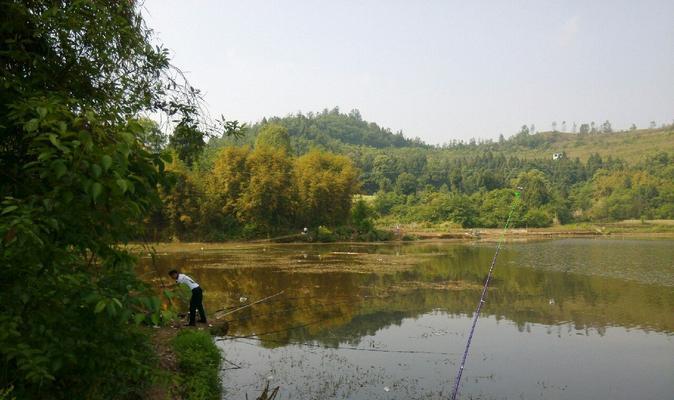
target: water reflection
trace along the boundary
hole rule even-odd
[[[284,295],[269,302],[251,307],[229,317],[233,334],[240,335],[268,332],[295,326],[299,328],[277,333],[267,345],[273,347],[285,341],[315,339],[327,345],[333,345],[341,340],[357,342],[359,337],[391,324],[399,324],[403,318],[419,315],[440,308],[451,315],[471,314],[493,253],[493,246],[488,244],[425,244],[420,245],[324,245],[302,246],[296,245],[260,246],[162,255],[158,257],[159,272],[163,274],[171,268],[179,268],[195,276],[205,289],[207,309],[214,310],[239,304],[239,298],[245,297],[252,301],[283,290]],[[672,278],[660,279],[663,275],[672,276],[674,251],[669,241],[622,241],[614,248],[615,241],[578,239],[519,244],[508,244],[500,256],[484,314],[513,321],[521,331],[529,323],[552,325],[569,322],[578,330],[594,329],[601,334],[609,326],[636,327],[670,333],[674,332],[674,291],[669,284]],[[141,265],[148,277],[154,275],[148,259],[143,259]],[[322,335],[326,330],[339,331],[339,340]],[[636,275],[638,280],[624,279],[621,275]]]

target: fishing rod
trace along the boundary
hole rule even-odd
[[[473,317],[472,324],[465,348],[460,366],[458,370],[451,396],[451,400],[455,400],[458,394],[459,387],[469,350],[475,330],[478,318],[482,307],[485,302],[489,284],[491,280],[495,264],[502,245],[505,239],[505,235],[510,225],[511,219],[520,198],[520,192],[515,190],[515,198],[512,203],[503,231],[499,239],[481,294],[476,310]],[[523,188],[519,187],[517,189],[521,190]]]
[[[270,299],[278,296],[284,293],[286,291],[284,290],[272,295],[256,301],[243,306],[239,307],[227,312],[219,314],[219,316],[216,312],[215,319],[218,320],[226,316],[252,306],[259,303],[266,301]]]
[[[301,306],[293,306],[271,312],[254,314],[238,318],[225,320],[230,323],[249,320],[254,318],[271,316],[285,313],[293,311],[304,310],[314,310],[318,308],[324,309],[333,306],[338,306],[344,304],[353,304],[354,302],[350,300],[344,300],[344,301],[325,303],[316,303],[311,305]]]

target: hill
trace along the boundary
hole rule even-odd
[[[336,107],[331,110],[325,109],[321,112],[317,113],[310,112],[306,114],[301,113],[293,114],[283,117],[273,117],[265,118],[249,127],[243,138],[235,139],[228,138],[218,139],[212,144],[217,146],[229,144],[246,144],[253,145],[261,128],[268,123],[278,124],[286,128],[291,139],[294,150],[298,154],[302,154],[316,147],[335,152],[344,152],[349,146],[362,146],[380,149],[384,148],[421,147],[429,147],[418,138],[412,139],[405,137],[401,130],[394,133],[389,129],[372,122],[365,121],[358,110],[353,110],[346,114],[342,112]]]
[[[565,132],[543,132],[532,135],[526,135],[518,134],[500,143],[492,142],[485,142],[474,145],[467,144],[444,147],[450,152],[454,152],[457,157],[480,154],[488,151],[506,156],[527,159],[551,158],[554,153],[565,153],[566,157],[573,159],[578,158],[585,163],[593,154],[597,154],[604,158],[612,157],[624,160],[631,164],[638,162],[659,152],[674,152],[674,126],[665,128],[625,131],[606,133],[599,133],[583,135]]]
[[[235,139],[229,138],[213,139],[209,144],[210,151],[223,146],[248,144],[252,146],[262,126],[268,123],[283,125],[288,131],[294,151],[298,155],[303,154],[313,148],[318,148],[332,152],[344,154],[359,153],[368,149],[378,149],[388,153],[407,148],[425,149],[434,154],[440,149],[446,159],[470,158],[490,152],[494,155],[502,155],[508,158],[514,157],[528,160],[546,158],[552,158],[553,153],[564,153],[570,159],[578,158],[585,163],[594,153],[604,158],[618,158],[633,164],[659,152],[674,152],[674,126],[657,129],[647,129],[601,133],[597,132],[582,134],[563,132],[541,132],[533,134],[524,131],[498,141],[473,139],[466,141],[449,139],[447,145],[435,146],[424,143],[420,138],[408,138],[400,131],[394,132],[375,123],[364,120],[358,110],[353,110],[347,114],[340,112],[339,107],[331,110],[325,109],[321,112],[298,113],[282,117],[273,117],[265,118],[249,127],[243,138]],[[453,135],[448,132],[448,138]]]

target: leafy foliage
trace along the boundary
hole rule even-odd
[[[358,172],[349,159],[343,156],[317,151],[313,151],[295,160],[294,177],[298,195],[298,223],[307,226],[326,225],[335,226],[342,225],[348,218],[353,196],[359,189]]]
[[[290,137],[286,128],[278,124],[267,124],[262,127],[257,135],[255,146],[256,148],[267,147],[283,150],[288,154],[292,154]]]
[[[211,170],[199,174],[182,164],[175,162],[167,169],[177,182],[170,189],[163,191],[163,209],[148,222],[151,229],[161,231],[164,238],[173,237],[185,240],[220,240],[230,237],[247,237],[286,231],[290,228],[315,227],[319,225],[341,225],[348,221],[353,195],[359,190],[358,171],[347,157],[316,151],[294,159],[285,150],[263,144],[252,150],[248,146],[238,147],[230,146],[222,148]]]
[[[169,115],[195,116],[194,90],[184,96],[170,72],[166,50],[154,46],[135,2],[112,2],[78,0],[63,2],[39,1],[2,1],[0,57],[0,213],[0,262],[3,278],[0,294],[0,387],[14,386],[11,395],[18,398],[69,399],[140,398],[153,377],[153,352],[141,322],[156,324],[171,314],[161,309],[159,298],[134,274],[136,260],[118,246],[140,235],[141,220],[161,204],[157,186],[169,187],[160,150],[164,142],[153,125],[137,118],[141,113],[162,111]]]

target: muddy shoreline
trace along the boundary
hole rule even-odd
[[[504,235],[503,230],[497,229],[474,229],[472,230],[440,231],[426,230],[408,230],[403,233],[408,237],[412,236],[413,240],[402,240],[401,238],[388,241],[376,242],[359,242],[349,241],[327,242],[308,242],[304,241],[290,242],[282,242],[284,246],[303,245],[382,245],[416,243],[449,242],[469,242],[473,241],[492,242],[500,240]],[[674,238],[674,231],[645,232],[639,231],[624,231],[616,232],[593,230],[515,229],[505,233],[505,241],[528,241],[549,240],[559,238],[576,238],[647,239],[669,239]],[[259,240],[211,242],[155,242],[146,244],[140,242],[130,243],[126,246],[133,252],[145,253],[148,247],[160,253],[186,252],[257,247],[262,247],[273,244],[281,244],[271,239]]]

